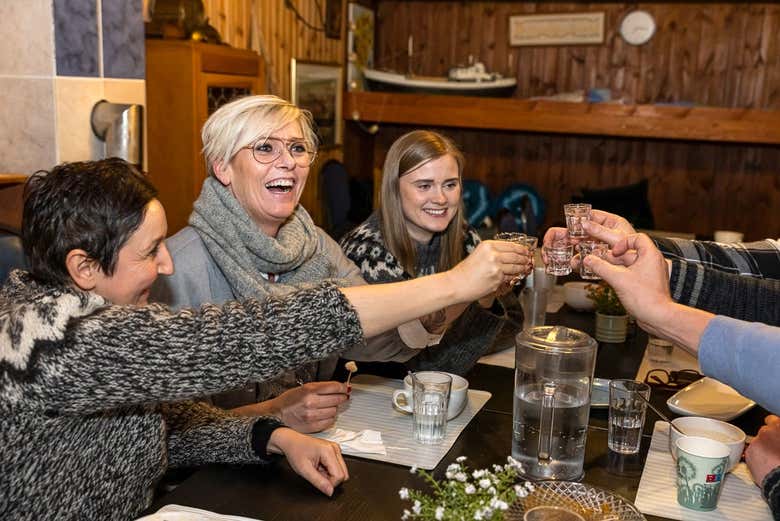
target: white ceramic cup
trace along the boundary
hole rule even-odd
[[[451,376],[452,382],[448,407],[448,412],[447,419],[451,420],[459,415],[463,410],[468,401],[468,382],[464,377],[449,373],[444,373]],[[409,413],[413,413],[413,391],[411,378],[408,374],[404,379],[404,389],[394,391],[392,399],[393,405],[398,409]]]
[[[669,448],[673,458],[677,460],[677,440],[684,437],[703,437],[724,443],[730,450],[728,471],[732,470],[740,461],[744,448],[746,436],[744,431],[733,425],[719,420],[703,417],[695,417],[690,416],[677,418],[672,421],[673,426],[679,428],[685,435],[670,426]]]

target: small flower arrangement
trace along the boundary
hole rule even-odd
[[[446,481],[440,482],[435,480],[429,472],[412,467],[410,472],[419,475],[425,479],[433,491],[429,496],[421,491],[404,488],[399,490],[400,499],[412,501],[412,507],[403,511],[402,520],[444,521],[467,520],[499,521],[504,519],[504,514],[516,499],[526,497],[535,490],[531,483],[518,484],[518,476],[522,469],[521,464],[509,455],[506,465],[493,465],[492,469],[470,470],[464,463],[466,458],[462,456],[456,459],[456,463],[449,465],[445,473]]]
[[[602,280],[599,284],[589,284],[585,287],[587,292],[587,297],[595,302],[595,311],[605,315],[621,316],[628,314],[618,297],[614,289]]]

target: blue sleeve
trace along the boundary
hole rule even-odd
[[[745,396],[755,401],[774,414],[780,413],[780,328],[754,322],[748,322],[717,315],[710,321],[703,334],[699,346],[699,363],[704,373],[734,388]]]

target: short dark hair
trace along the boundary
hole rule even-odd
[[[157,191],[144,175],[130,164],[118,157],[95,161],[64,163],[54,167],[50,172],[42,170],[32,175],[25,185],[22,224],[22,240],[32,276],[41,281],[49,283],[70,284],[70,278],[65,262],[68,253],[74,249],[83,249],[90,258],[98,262],[102,271],[109,276],[114,273],[120,249],[143,221],[147,204],[157,196]]]

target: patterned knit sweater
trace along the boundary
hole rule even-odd
[[[427,348],[406,363],[407,367],[414,370],[434,369],[462,375],[471,369],[481,356],[491,348],[507,317],[505,308],[498,301],[492,310],[485,309],[474,303],[449,327],[439,344]],[[341,239],[341,245],[346,254],[360,269],[366,282],[371,284],[392,282],[412,279],[412,275],[406,272],[395,257],[387,248],[381,233],[378,214],[375,212],[362,224]],[[429,244],[419,244],[417,248],[417,274],[421,276],[435,273],[440,253],[440,237],[436,234]],[[479,236],[471,227],[465,232],[464,247],[465,254],[470,254],[480,241]]]
[[[186,400],[240,386],[249,380],[266,380],[289,368],[324,357],[363,339],[358,317],[341,292],[331,284],[318,284],[282,300],[271,298],[262,305],[252,300],[173,313],[161,305],[137,307],[107,305],[101,297],[73,289],[38,284],[26,272],[14,271],[0,293],[0,519],[132,519],[149,505],[155,484],[168,466],[191,466],[213,462],[242,463],[261,462],[251,447],[252,430],[258,419],[241,417]]]
[[[759,279],[726,272],[677,259],[672,259],[672,268],[670,278],[671,297],[679,303],[705,310],[715,314],[753,322],[761,322],[773,326],[780,326],[780,280],[770,279]]]

